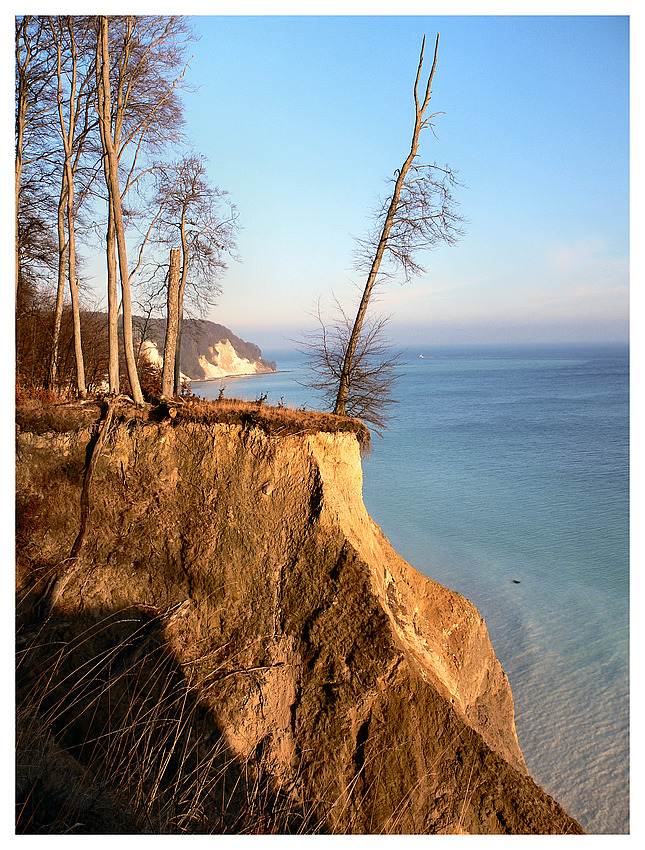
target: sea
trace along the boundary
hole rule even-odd
[[[364,500],[368,511],[401,556],[421,572],[472,600],[486,621],[493,647],[511,683],[520,746],[533,779],[574,817],[588,834],[629,833],[629,355],[627,345],[609,345],[421,346],[406,350],[394,390],[396,404],[386,430],[372,436],[372,449],[363,460]],[[215,398],[223,386],[225,396],[255,400],[266,393],[268,403],[321,410],[320,402],[306,386],[306,367],[301,353],[292,349],[262,352],[264,357],[278,361],[276,374],[193,383],[195,394]]]

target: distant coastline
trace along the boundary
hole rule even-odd
[[[286,374],[293,370],[283,369],[285,370],[276,369],[271,371],[243,374],[233,374],[210,378],[198,379],[191,379],[191,386],[195,384],[211,384],[227,380],[237,380],[259,378],[274,375]]]

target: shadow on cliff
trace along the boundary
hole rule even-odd
[[[252,758],[243,764],[232,754],[212,713],[204,707],[187,671],[172,656],[162,634],[181,611],[154,612],[144,606],[115,611],[88,611],[70,619],[54,615],[44,622],[38,614],[37,595],[30,593],[19,604],[16,644],[16,833],[21,834],[251,834],[312,832],[304,811],[284,789],[274,787],[262,767],[262,745],[257,746]]]

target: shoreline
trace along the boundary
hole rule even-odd
[[[190,379],[191,385],[198,384],[209,384],[224,380],[233,379],[255,378],[272,375],[281,374],[285,374],[292,370],[277,370],[244,374],[229,374],[218,377],[198,379]]]

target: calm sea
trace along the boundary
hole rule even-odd
[[[494,648],[512,685],[519,741],[532,777],[591,833],[626,833],[629,829],[629,506],[629,363],[627,346],[509,347],[433,347],[409,349],[396,390],[395,417],[382,438],[373,435],[373,450],[364,461],[364,499],[367,509],[400,554],[422,572],[470,599],[485,618]],[[270,403],[317,407],[313,394],[296,383],[303,379],[301,354],[274,350],[263,355],[278,362],[279,374],[195,384],[194,391],[206,397],[216,396],[223,384],[226,396],[253,399],[266,392]]]

